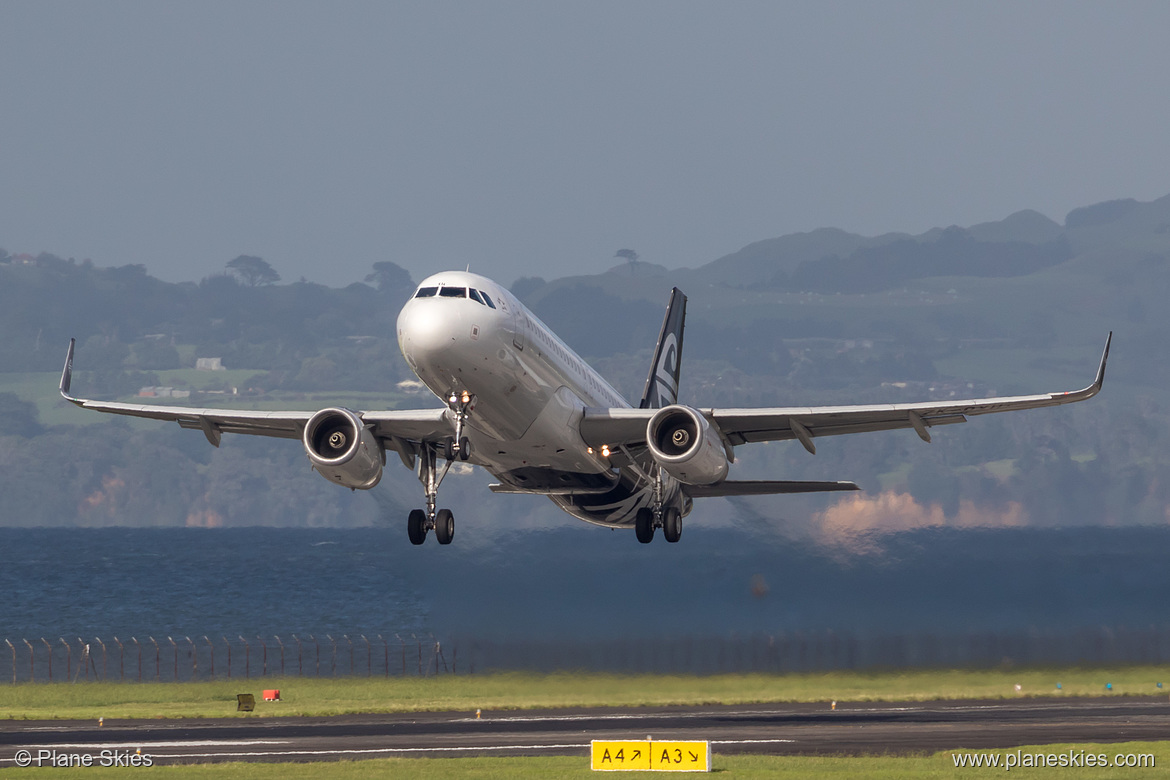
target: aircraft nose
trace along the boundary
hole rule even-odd
[[[418,360],[450,348],[457,340],[458,318],[452,316],[451,308],[442,305],[443,301],[437,300],[416,300],[402,310],[397,321],[400,348],[405,356]]]

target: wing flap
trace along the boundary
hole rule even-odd
[[[819,492],[853,491],[860,490],[858,485],[849,481],[727,481],[709,486],[686,485],[683,490],[693,498],[788,494]]]

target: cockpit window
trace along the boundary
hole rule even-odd
[[[433,297],[438,293],[438,287],[430,286],[432,287],[423,287],[419,288],[414,297],[418,298]]]
[[[495,309],[496,307],[491,298],[486,293],[481,291],[480,294],[484,302],[491,308]]]
[[[482,298],[477,290],[473,288],[469,288],[469,297],[474,300],[482,304],[483,304]]]
[[[463,298],[467,298],[467,288],[461,287],[452,287],[444,286],[439,291],[439,296],[442,297]]]

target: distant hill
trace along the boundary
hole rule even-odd
[[[995,222],[865,238],[832,228],[762,240],[693,269],[606,260],[600,272],[550,280],[528,277],[515,290],[535,312],[631,399],[640,393],[670,287],[678,285],[689,296],[681,399],[701,406],[764,406],[905,401],[1076,389],[1089,381],[1107,331],[1116,332],[1109,378],[1102,396],[1078,407],[983,419],[939,430],[931,447],[900,432],[826,440],[814,456],[782,444],[742,448],[738,478],[855,479],[868,490],[855,505],[817,497],[704,502],[693,522],[747,523],[798,534],[843,521],[865,528],[928,522],[1043,525],[1162,524],[1170,520],[1170,416],[1163,396],[1170,380],[1170,202],[1170,195],[1151,202],[1112,201],[1072,210],[1062,225],[1031,210]],[[152,278],[142,266],[101,268],[44,254],[33,257],[0,252],[0,496],[5,500],[0,525],[362,525],[398,517],[419,501],[417,481],[393,463],[376,496],[337,496],[337,491],[307,469],[297,444],[228,437],[219,451],[188,430],[84,414],[61,401],[54,390],[67,340],[79,338],[75,388],[97,397],[130,400],[144,388],[173,387],[195,404],[311,409],[339,402],[359,409],[430,405],[436,400],[396,384],[413,377],[397,349],[393,320],[414,287],[409,275],[389,262],[376,265],[369,282],[337,289],[309,283],[249,285],[225,275],[175,285]],[[473,473],[444,482],[445,499],[459,513],[497,524],[566,523],[547,502],[520,497],[483,500],[485,476]],[[227,372],[196,371],[197,358],[220,357]]]

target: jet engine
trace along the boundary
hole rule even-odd
[[[696,409],[681,405],[674,405],[661,408],[649,421],[647,427],[647,443],[654,460],[669,474],[685,484],[708,485],[722,481],[727,475],[729,467],[728,459],[719,434],[705,417]]]
[[[304,430],[303,442],[314,469],[329,481],[354,489],[369,489],[378,484],[382,475],[383,455],[377,440],[355,412],[342,408],[326,408],[311,416]]]

